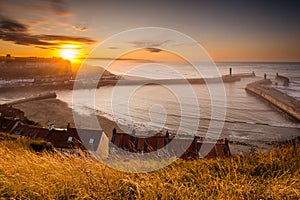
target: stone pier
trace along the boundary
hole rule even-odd
[[[294,118],[298,121],[300,121],[300,102],[296,99],[283,93],[278,90],[274,88],[270,87],[272,83],[270,79],[266,79],[258,81],[248,84],[245,89],[249,92],[254,94],[267,101],[281,110]]]

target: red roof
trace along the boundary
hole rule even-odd
[[[97,150],[101,137],[103,131],[91,130],[84,130],[80,129],[79,134],[77,129],[73,128],[63,129],[54,129],[50,130],[46,128],[34,126],[20,124],[14,129],[13,134],[18,135],[32,139],[42,139],[51,143],[55,147],[59,149],[67,148],[68,149],[75,149],[79,148],[82,149],[86,149],[94,151]]]
[[[19,121],[20,120],[10,119],[12,118],[2,117],[0,115],[0,131],[8,133],[10,133],[15,126]]]
[[[198,137],[194,137],[194,140],[183,138],[178,138],[174,139],[163,136],[154,136],[148,137],[142,136],[138,137],[129,135],[125,133],[118,133],[113,136],[111,142],[115,145],[110,147],[115,149],[120,148],[128,152],[142,152],[146,153],[159,151],[159,154],[163,153],[169,156],[174,156],[179,157],[183,159],[187,159],[208,158],[224,158],[230,156],[230,152],[227,140],[220,140],[213,142],[203,141],[203,138]]]
[[[25,125],[18,125],[14,131],[12,132],[15,134],[17,134],[27,138],[34,139],[44,139],[44,138],[48,132],[48,130],[44,128],[40,127]]]
[[[59,130],[54,129],[50,131],[49,130],[47,135],[44,139],[49,142],[53,144],[54,147],[59,148],[77,149],[76,148],[84,149],[83,145],[77,133],[76,129],[60,130]]]

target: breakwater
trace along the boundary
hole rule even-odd
[[[117,85],[153,85],[157,84],[161,85],[166,84],[187,84],[185,83],[193,84],[197,84],[218,83],[227,83],[236,82],[241,80],[241,78],[252,77],[256,76],[255,75],[254,73],[242,73],[240,74],[224,75],[221,77],[200,78],[196,78],[178,79],[142,79],[128,80],[124,79],[110,80],[103,80],[99,81],[98,86]]]
[[[300,102],[296,100],[296,99],[285,94],[271,87],[272,83],[270,79],[266,79],[258,81],[248,84],[245,89],[249,92],[253,93],[258,96],[267,101],[281,110],[294,118],[298,121],[300,121]]]
[[[24,103],[32,101],[47,99],[52,98],[56,98],[57,96],[55,92],[50,92],[48,93],[42,93],[38,95],[33,96],[21,99],[19,99],[5,104],[8,105],[14,105],[22,103]]]
[[[220,78],[207,78],[187,79],[155,79],[135,80],[101,80],[98,85],[98,86],[117,85],[153,85],[157,84],[161,85],[166,84],[187,84],[185,83],[193,84],[197,84],[214,83],[227,82],[231,82],[240,81],[240,78],[238,77],[228,76]]]

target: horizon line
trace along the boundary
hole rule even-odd
[[[223,61],[225,60],[214,60],[212,59],[213,62],[218,63],[300,63],[300,60],[293,61],[285,60],[276,61],[272,60],[229,60]],[[81,60],[89,59],[93,59],[98,60],[96,59],[103,60],[110,60],[127,61],[135,61],[152,62],[156,62],[155,60],[151,60],[135,58],[117,58],[117,59],[106,57],[85,57],[87,58],[80,57],[82,58],[77,58]],[[69,60],[67,59],[65,59],[59,56],[24,56],[16,55],[18,56],[13,56],[13,54],[9,54],[11,55],[11,57],[34,58],[61,58],[65,60]],[[8,54],[4,55],[0,55],[0,57],[6,57]],[[200,61],[195,61],[198,62],[202,62]]]

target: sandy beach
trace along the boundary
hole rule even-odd
[[[75,122],[74,122],[72,109],[68,105],[68,104],[58,99],[47,99],[43,100],[39,100],[14,105],[14,107],[20,109],[25,112],[25,116],[29,119],[34,121],[45,127],[49,121],[55,123],[55,127],[60,128],[66,128],[68,123],[70,123],[71,127],[75,127]],[[109,136],[115,126],[120,133],[122,131],[117,127],[116,123],[102,116],[97,116],[102,129]],[[81,126],[86,127],[93,127],[94,125],[87,121],[82,121]]]

